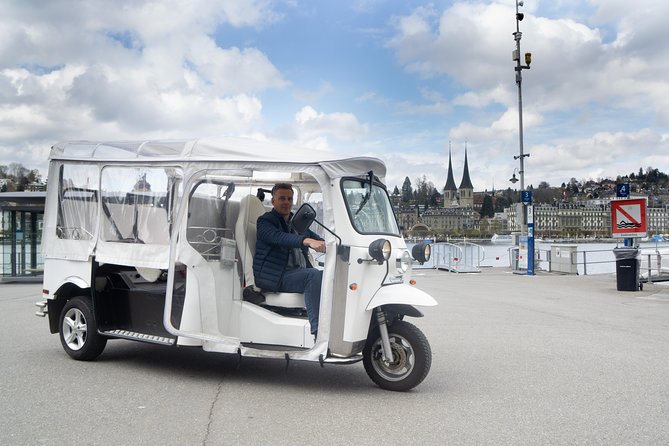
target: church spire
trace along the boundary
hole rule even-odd
[[[472,189],[473,191],[473,185],[472,185],[469,173],[467,156],[467,152],[466,141],[465,142],[465,153],[464,168],[463,177],[460,185],[460,189]]]
[[[448,168],[447,181],[444,187],[444,191],[457,191],[457,188],[454,181],[452,165],[451,158],[451,153],[450,140],[449,143],[449,159]]]

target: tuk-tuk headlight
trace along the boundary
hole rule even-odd
[[[380,263],[382,263],[387,260],[390,256],[392,251],[392,247],[390,243],[387,239],[377,239],[370,244],[368,250],[370,256],[375,260]]]
[[[400,258],[399,260],[398,258],[398,270],[403,274],[407,272],[410,267],[412,263],[412,259],[408,251],[404,250]]]
[[[413,246],[412,251],[412,256],[421,264],[429,261],[431,254],[431,245],[427,242],[421,242]]]

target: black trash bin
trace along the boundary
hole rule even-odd
[[[616,260],[617,291],[637,291],[640,289],[639,274],[640,270],[639,249],[634,247],[621,247],[613,249]]]

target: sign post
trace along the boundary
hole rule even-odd
[[[629,183],[623,183],[619,184],[616,184],[616,198],[623,198],[628,199],[630,192],[630,187]],[[633,238],[624,238],[624,246],[633,246],[634,242]]]
[[[531,191],[521,191],[521,201],[526,208],[527,222],[527,275],[535,275],[535,264],[534,241],[534,221],[533,214],[532,195]]]

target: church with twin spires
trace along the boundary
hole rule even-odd
[[[464,170],[461,182],[459,188],[455,184],[451,159],[451,150],[449,145],[449,156],[447,180],[443,190],[443,204],[444,208],[473,208],[474,202],[473,186],[471,182],[468,166],[467,153],[467,149],[465,144],[465,149]]]

